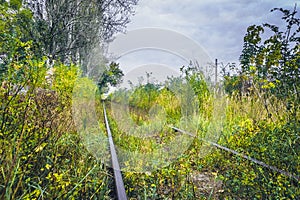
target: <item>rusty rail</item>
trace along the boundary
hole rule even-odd
[[[103,105],[104,115],[105,123],[108,135],[109,142],[111,155],[112,165],[114,176],[117,195],[118,200],[127,200],[127,196],[125,190],[124,183],[123,181],[121,172],[117,156],[113,140],[111,132],[108,121],[106,111],[104,103]]]
[[[220,145],[216,143],[204,139],[200,139],[203,141],[209,143],[209,144],[218,148],[226,151],[241,157],[250,161],[257,164],[269,169],[277,172],[283,175],[287,176],[296,180],[296,181],[300,181],[300,177],[292,174],[292,173],[276,168],[278,167],[271,166],[263,162],[246,155],[238,152],[234,150],[228,148]],[[172,126],[169,127],[172,128],[172,129],[182,133],[186,134],[190,136],[194,137],[196,136],[188,132]]]

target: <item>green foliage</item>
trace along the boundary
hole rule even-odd
[[[22,6],[22,0],[10,0],[9,2],[9,6],[15,10],[19,10]]]
[[[239,75],[236,75],[232,76],[225,76],[224,79],[224,86],[226,93],[227,93],[231,96],[233,96],[235,95],[233,94],[238,92],[240,95],[243,90],[243,85],[244,81],[243,80],[243,76]]]
[[[137,86],[139,87],[135,88],[131,95],[129,99],[129,104],[133,106],[137,107],[141,109],[148,110],[155,104],[155,99],[158,97],[159,93],[159,85],[157,85],[150,83],[146,83],[148,84]]]
[[[7,66],[11,63],[15,61],[21,62],[26,59],[28,60],[27,56],[36,57],[44,57],[40,52],[40,47],[37,40],[35,40],[36,32],[34,28],[31,11],[23,8],[21,9],[12,8],[5,4],[0,4],[0,78],[6,74],[7,70]]]
[[[200,73],[186,69],[184,77],[170,79],[165,86],[150,84],[140,85],[129,90],[119,91],[112,95],[112,101],[123,103],[120,99],[125,96],[131,118],[137,125],[142,126],[149,122],[148,111],[156,105],[162,106],[167,116],[165,123],[179,126],[182,114],[180,108],[184,102],[171,88],[171,84],[180,89],[180,83],[187,87],[187,81],[195,92],[196,100],[204,103],[199,105],[196,129],[191,130],[198,133],[198,140],[194,140],[185,152],[171,164],[148,173],[139,173],[125,172],[124,175],[129,197],[136,198],[162,199],[166,198],[179,199],[211,198],[240,199],[250,198],[257,199],[296,199],[299,195],[299,184],[294,178],[284,175],[222,150],[216,150],[202,158],[210,149],[205,142],[199,141],[207,136],[209,128],[212,124],[212,114],[218,104],[212,104],[213,99],[208,87]],[[218,143],[224,146],[261,161],[269,165],[288,172],[299,177],[299,121],[290,117],[292,113],[285,109],[285,102],[274,95],[265,95],[266,91],[249,93],[249,96],[240,96],[234,92],[226,98],[227,105],[226,112],[226,118],[223,124],[224,128]],[[121,147],[119,154],[122,158],[129,158],[123,153],[124,149],[134,152],[154,152],[156,142],[160,141],[165,145],[174,138],[174,133],[164,128],[154,134],[153,138],[142,138],[136,137],[129,132],[120,130],[119,123],[113,122],[112,125],[116,144]],[[145,161],[146,155],[140,157],[136,154],[130,154],[130,163],[124,163],[125,170],[140,170],[147,165]],[[195,173],[206,174],[213,174],[216,179],[205,180],[213,189],[208,192],[203,192],[203,180],[192,179]],[[240,87],[238,78],[247,78],[247,76],[236,76],[236,80],[231,79],[233,87]],[[214,182],[221,182],[221,186],[216,186]],[[299,116],[298,110],[295,116]],[[121,159],[121,163],[127,161]],[[193,125],[190,121],[189,127]],[[135,126],[135,130],[140,129]]]
[[[192,181],[193,174],[200,169],[199,165],[203,164],[200,157],[202,153],[207,153],[202,148],[202,143],[192,137],[172,131],[167,125],[173,125],[192,132],[193,133],[197,132],[199,139],[204,137],[208,128],[212,110],[211,107],[212,96],[202,74],[194,70],[183,68],[184,72],[182,76],[170,78],[163,84],[156,84],[152,83],[140,84],[129,89],[125,89],[114,92],[111,96],[114,120],[110,117],[110,123],[112,130],[115,143],[118,148],[118,153],[121,164],[124,170],[124,181],[129,198],[160,199],[191,199],[204,198],[205,195],[197,192],[197,183]],[[128,110],[123,111],[123,105],[128,106]],[[118,115],[122,115],[125,111],[127,115],[119,118]],[[213,191],[209,191],[207,196],[212,195]],[[146,169],[152,169],[151,173]],[[133,173],[137,171],[140,173]],[[126,121],[127,118],[131,119]]]
[[[223,99],[217,101],[202,73],[191,66],[182,68],[182,77],[170,78],[165,84],[141,84],[128,90],[120,90],[111,95],[111,102],[117,109],[117,113],[109,109],[111,116],[122,113],[122,104],[129,105],[129,112],[117,122],[109,117],[115,143],[119,147],[118,152],[122,167],[126,170],[123,174],[127,193],[130,198],[143,199],[288,199],[296,199],[300,196],[299,181],[224,151],[211,149],[202,139],[210,139],[214,136],[210,128],[221,123],[225,128],[213,130],[222,133],[218,143],[232,149],[299,177],[300,172],[299,113],[299,22],[295,10],[273,9],[284,14],[282,18],[286,23],[286,30],[282,31],[275,25],[250,26],[247,31],[241,61],[242,70],[238,75],[225,77],[225,88],[230,94],[226,99],[226,118],[224,122],[214,122],[221,113]],[[110,199],[113,182],[108,170],[99,159],[107,156],[104,131],[104,125],[100,123],[101,135],[91,131],[81,135],[76,131],[72,118],[72,102],[74,86],[81,74],[80,66],[53,61],[49,66],[49,59],[43,57],[45,49],[41,48],[41,31],[47,28],[47,24],[36,24],[32,19],[32,13],[21,7],[21,1],[0,1],[0,173],[0,199]],[[99,93],[107,92],[109,86],[115,86],[120,83],[123,74],[117,63],[111,63],[98,80]],[[83,78],[82,96],[94,91],[84,89],[95,87],[91,80]],[[194,138],[171,130],[167,125],[173,125],[196,134]],[[264,40],[262,34],[270,30],[271,36]],[[104,118],[101,111],[97,113],[100,120]],[[101,110],[100,100],[95,106]],[[151,166],[147,161],[158,161]],[[68,35],[59,36],[57,42]],[[135,173],[131,171],[144,171],[144,173]],[[153,166],[153,171],[145,172]],[[189,145],[182,151],[184,144]],[[180,152],[174,156],[171,152]],[[242,95],[247,90],[248,96]],[[98,148],[105,149],[101,153]],[[121,121],[125,126],[119,126]],[[40,29],[34,30],[37,25]]]
[[[240,99],[230,98],[225,127],[223,135],[218,143],[236,151],[256,159],[262,161],[266,164],[291,173],[295,176],[299,176],[299,147],[298,130],[294,126],[299,127],[299,123],[290,122],[286,119],[287,113],[282,112],[277,114],[278,116],[272,120],[268,118],[268,112],[265,110],[260,98],[253,96]],[[207,166],[218,168],[219,172],[219,179],[223,181],[224,187],[224,192],[221,198],[226,198],[231,199],[235,198],[276,199],[295,199],[299,194],[299,183],[293,178],[284,175],[247,160],[239,156],[235,156],[222,150],[216,150],[209,157],[205,158],[207,161]],[[283,108],[280,101],[275,101],[274,106]],[[277,110],[269,110],[274,114]]]
[[[121,131],[118,126],[119,122],[118,123],[111,118],[110,119],[110,123],[115,143],[118,149],[119,160],[124,170],[123,177],[127,194],[129,198],[158,199],[166,199],[170,198],[175,199],[195,199],[194,189],[189,179],[189,172],[191,169],[191,159],[187,156],[188,153],[184,155],[170,164],[161,168],[157,165],[158,169],[151,172],[140,173],[135,171],[144,171],[145,167],[150,165],[146,161],[152,159],[155,154],[151,154],[151,158],[147,158],[150,153],[155,151],[155,144],[156,146],[159,139],[161,144],[167,144],[172,137],[174,137],[174,132],[167,128],[165,128],[162,132],[154,134],[152,138],[144,138],[131,134],[127,134]],[[157,162],[160,162],[159,158],[164,157],[168,160],[167,151],[163,156],[160,151],[157,157]],[[124,149],[128,152],[131,152],[130,157],[126,156]],[[139,155],[140,152],[143,155]]]
[[[181,69],[181,71],[183,74],[184,79],[187,81],[188,86],[193,92],[193,94],[197,96],[197,99],[199,103],[199,108],[200,112],[202,112],[206,111],[206,108],[212,103],[210,102],[211,92],[209,86],[209,85],[202,72],[197,69],[197,68],[190,66],[186,67],[184,65]]]
[[[109,68],[104,70],[104,71],[99,78],[99,79],[97,82],[97,84],[99,88],[100,93],[102,94],[108,91],[110,85],[111,86],[116,86],[121,83],[122,79],[122,78],[124,75],[122,71],[119,67],[119,64],[113,62],[107,67]]]
[[[8,25],[15,22],[16,16],[2,15],[8,17],[2,21],[1,36],[8,40],[1,40],[1,50],[4,56],[4,60],[1,64],[2,73],[0,79],[1,84],[0,91],[0,164],[1,173],[0,178],[0,199],[23,199],[56,198],[85,199],[89,197],[103,199],[109,199],[111,181],[107,175],[105,166],[99,162],[87,151],[73,125],[71,108],[72,92],[76,79],[81,75],[78,66],[72,65],[67,66],[58,62],[54,63],[51,69],[53,73],[50,79],[46,79],[48,68],[46,59],[37,57],[32,47],[33,41],[22,42],[19,38],[22,34],[22,27],[15,26],[9,27]]]
[[[220,167],[220,178],[225,184],[225,196],[229,196],[239,198],[276,199],[283,199],[281,198],[293,199],[299,195],[299,183],[293,179],[265,168],[259,165],[250,162],[238,157],[223,153],[216,158],[215,161]],[[271,125],[255,124],[249,120],[248,122],[235,128],[235,134],[229,137],[226,146],[244,153],[249,156],[263,161],[269,165],[274,166],[299,176],[299,159],[298,152],[295,151],[295,148],[299,148],[299,142],[297,145],[297,140],[293,131],[285,125]],[[224,156],[221,160],[220,158]]]
[[[297,16],[297,11],[296,6],[292,11],[279,8],[274,8],[271,12],[278,11],[283,14],[282,19],[284,21],[286,26],[284,30],[280,30],[279,26],[268,24],[248,26],[247,32],[244,38],[244,45],[241,57],[240,56],[241,66],[239,77],[226,77],[225,84],[227,91],[239,90],[241,92],[249,91],[250,90],[260,94],[263,92],[267,95],[260,95],[263,97],[270,94],[275,96],[280,99],[287,101],[294,106],[293,112],[298,109],[297,102],[299,102],[299,58],[299,51],[300,39],[299,35],[300,29],[300,20]],[[265,31],[269,36],[263,41],[263,34]]]
[[[240,109],[248,110],[251,115],[243,115],[243,120],[253,120],[256,129],[255,134],[249,129],[245,131],[233,129],[234,136],[230,134],[230,139],[225,143],[234,149],[238,149],[250,155],[271,165],[292,173],[299,177],[299,151],[294,149],[299,149],[299,141],[298,137],[299,127],[299,92],[300,88],[299,75],[299,70],[300,20],[297,14],[296,5],[293,10],[287,10],[280,8],[274,8],[271,12],[278,11],[282,13],[282,19],[285,23],[285,29],[281,30],[278,26],[269,24],[264,24],[260,26],[254,25],[249,27],[244,38],[244,46],[242,54],[240,58],[241,64],[241,70],[237,76],[226,76],[224,86],[233,99],[239,93],[239,99],[234,100],[245,106],[234,108],[238,114]],[[268,170],[254,166],[248,166],[243,169],[251,170],[251,174],[255,174],[250,181],[251,186],[245,185],[243,181],[239,181],[236,177],[239,172],[240,168],[233,170],[229,174],[225,180],[232,186],[229,192],[233,192],[240,196],[246,197],[250,192],[253,197],[260,198],[269,198],[273,199],[288,198],[293,199],[299,195],[298,184],[293,182],[290,178],[270,172]],[[263,40],[265,31],[269,36]],[[254,192],[254,189],[260,187],[259,192]],[[248,94],[248,98],[243,97],[244,92]],[[277,191],[272,195],[271,190]],[[256,105],[258,101],[262,105]],[[245,190],[247,187],[252,189]],[[254,184],[255,181],[260,184]],[[244,177],[249,178],[246,174]]]

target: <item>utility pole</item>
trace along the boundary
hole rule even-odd
[[[218,61],[219,60],[215,59],[215,85],[217,85],[217,80],[218,82],[217,78],[218,76],[217,74],[218,70],[217,72],[218,65]]]

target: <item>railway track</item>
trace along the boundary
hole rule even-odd
[[[128,199],[126,193],[124,183],[123,181],[119,163],[111,132],[109,125],[109,124],[105,107],[104,103],[103,106],[104,117],[109,143],[111,156],[112,168],[114,176],[114,180],[115,184],[116,192],[117,199],[122,200],[126,200]],[[296,181],[300,181],[300,177],[292,174],[292,173],[276,168],[278,167],[271,166],[263,162],[251,157],[228,148],[220,145],[214,142],[209,141],[204,139],[201,139],[202,141],[207,143],[219,149],[226,151],[250,161],[258,165],[260,165],[268,169],[286,176],[296,180]],[[168,127],[175,131],[184,134],[186,134],[192,137],[196,137],[193,134],[181,129],[180,129],[176,127],[170,126]]]
[[[105,104],[103,104],[103,108],[104,116],[105,123],[108,136],[109,143],[111,156],[112,168],[114,176],[114,180],[115,184],[117,199],[120,200],[127,200],[127,197],[123,180],[120,168],[118,159],[115,148],[111,132],[109,125],[106,111],[105,106]]]
[[[267,164],[263,162],[251,157],[228,148],[220,145],[214,142],[209,141],[204,139],[200,139],[204,142],[208,143],[213,146],[219,149],[226,151],[243,158],[248,160],[254,163],[262,166],[271,170],[279,173],[285,176],[287,176],[291,178],[297,180],[295,181],[300,181],[300,177],[292,174],[292,173],[279,169],[278,168]],[[194,135],[184,130],[180,129],[176,127],[170,126],[170,128],[176,131],[181,133],[186,134],[192,137],[196,137]]]

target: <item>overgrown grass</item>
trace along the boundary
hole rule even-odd
[[[72,105],[72,92],[76,78],[78,77],[78,68],[75,66],[67,66],[59,64],[55,65],[52,85],[45,80],[46,66],[45,61],[36,61],[32,58],[26,63],[22,63],[14,62],[10,67],[18,69],[17,65],[22,65],[19,71],[10,69],[7,73],[0,89],[0,168],[0,199],[110,199],[113,179],[109,173],[107,168],[93,150],[88,149],[83,137],[77,132],[72,120],[71,103]]]
[[[246,96],[221,96],[208,90],[197,74],[191,74],[191,78],[171,80],[164,88],[153,85],[147,85],[115,93],[107,104],[113,135],[122,169],[127,193],[130,198],[145,199],[207,199],[214,198],[237,199],[251,198],[255,199],[294,199],[300,196],[299,181],[251,162],[240,157],[209,146],[203,139],[215,142],[292,174],[299,177],[300,168],[299,143],[299,109],[286,109],[285,101],[271,95],[253,94]],[[109,159],[101,102],[96,96],[96,119],[97,127],[93,127],[76,129],[72,121],[72,94],[78,71],[76,66],[55,65],[54,81],[51,86],[45,79],[46,70],[44,61],[27,62],[28,70],[17,73],[13,70],[7,72],[5,81],[0,92],[1,100],[0,157],[0,185],[1,199],[46,199],[50,198],[67,199],[112,199],[113,178],[110,174],[107,166]],[[169,126],[174,126],[190,132],[193,136],[173,131]],[[20,62],[10,66],[15,68]],[[21,90],[25,88],[29,88],[25,93]],[[88,112],[81,116],[88,116]]]
[[[195,94],[199,103],[197,112],[189,116],[188,122],[183,119],[180,106],[183,102],[176,95],[165,88],[153,90],[151,95],[153,98],[149,101],[145,86],[140,86],[134,91],[122,91],[124,95],[128,97],[126,103],[117,100],[123,94],[117,93],[117,98],[113,99],[112,107],[124,106],[130,109],[125,110],[127,119],[131,122],[126,124],[125,130],[120,122],[123,118],[112,115],[110,119],[113,129],[116,145],[120,147],[119,152],[124,173],[126,187],[129,197],[133,198],[166,199],[193,199],[197,198],[206,199],[214,198],[237,199],[294,199],[300,196],[299,180],[269,169],[236,155],[210,146],[201,140],[211,140],[231,149],[272,166],[290,173],[295,177],[299,177],[300,168],[299,144],[299,120],[290,117],[291,113],[285,109],[285,102],[271,95],[258,95],[254,94],[246,96],[225,96],[221,98],[215,98],[219,95],[206,95],[204,99],[202,94]],[[176,126],[195,134],[194,138],[188,143],[187,148],[180,152],[163,149],[179,134],[169,129],[168,125]],[[152,121],[148,111],[159,104],[161,110],[165,111],[167,118],[162,124],[158,118]],[[159,130],[154,128],[149,137],[144,137],[136,132],[148,133],[144,125],[165,125]],[[157,168],[149,166],[149,162],[167,160],[170,155],[170,162],[165,162]],[[164,150],[153,154],[155,146]],[[208,191],[204,189],[205,182],[212,188]],[[195,179],[196,173],[206,178]],[[182,148],[178,143],[176,147]],[[298,111],[296,116],[300,116]]]

